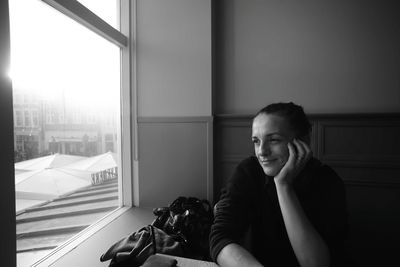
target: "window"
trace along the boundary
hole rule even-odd
[[[16,126],[18,127],[23,125],[22,111],[18,110],[15,110],[16,122]]]
[[[22,98],[21,100],[22,96],[20,94],[16,93],[14,93],[14,98],[13,100],[14,104],[21,104],[22,102]]]
[[[38,121],[38,112],[37,110],[33,110],[32,113],[32,119],[33,127],[37,127],[39,122]]]
[[[121,4],[121,15],[122,32],[129,32],[129,0],[115,1],[81,1],[37,0],[10,0],[11,70],[15,100],[13,104],[16,117],[14,131],[16,208],[17,218],[17,266],[32,265],[74,239],[75,235],[117,208],[131,203],[132,196],[129,188],[130,167],[120,162],[130,162],[131,139],[129,114],[130,106],[129,89],[129,48],[126,36],[117,29]],[[22,99],[24,110],[18,110],[18,99]],[[83,4],[87,4],[99,17],[89,12]],[[105,21],[115,21],[110,27]]]
[[[30,127],[31,123],[30,125],[30,115],[29,111],[25,110],[24,113],[24,124],[26,127]]]

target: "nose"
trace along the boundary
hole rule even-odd
[[[271,150],[268,142],[261,142],[261,145],[259,147],[259,155],[266,156],[268,156],[270,154]]]

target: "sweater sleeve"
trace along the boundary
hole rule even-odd
[[[231,243],[239,244],[249,226],[252,212],[252,205],[254,190],[254,178],[251,173],[251,164],[245,160],[236,169],[233,175],[222,192],[220,200],[217,203],[214,208],[214,222],[211,228],[210,239],[210,251],[212,259],[215,261],[220,251],[227,245]]]

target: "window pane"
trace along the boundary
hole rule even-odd
[[[9,2],[10,8],[11,46],[11,76],[13,81],[14,131],[16,207],[17,211],[17,266],[29,266],[74,235],[116,208],[118,204],[118,175],[120,149],[118,145],[120,109],[120,48],[75,22],[41,1],[35,0],[13,0]]]

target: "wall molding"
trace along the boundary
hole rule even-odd
[[[170,117],[151,117],[145,116],[147,117],[138,117],[138,123],[195,123],[199,122],[212,123],[213,121],[213,117],[211,116],[204,116],[194,117],[196,116],[180,117],[176,116]]]

